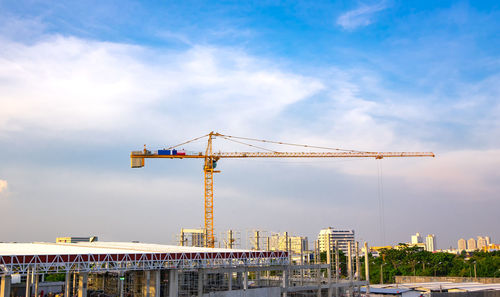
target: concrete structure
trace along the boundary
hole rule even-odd
[[[9,275],[2,275],[0,281],[0,296],[4,297],[10,297],[11,293],[11,276]]]
[[[318,236],[319,248],[320,252],[326,252],[328,246],[335,247],[335,241],[339,242],[338,243],[338,249],[342,251],[346,256],[349,251],[348,246],[350,242],[351,247],[354,247],[355,237],[355,230],[341,230],[330,227],[321,230]]]
[[[370,284],[369,271],[369,267],[368,244],[366,241],[364,244],[364,258],[365,264],[364,262],[365,270],[365,280],[367,281],[366,292],[368,296],[370,293],[370,287],[369,282]]]
[[[467,242],[467,250],[468,250],[472,251],[477,249],[476,240],[474,238],[470,238]]]
[[[465,251],[467,248],[467,243],[465,239],[462,238],[458,240],[458,249],[461,253],[461,251]]]
[[[436,243],[435,241],[436,239],[434,234],[429,234],[428,236],[427,234],[425,245],[425,250],[430,252],[434,252],[435,251]]]
[[[491,291],[500,291],[500,283],[490,283],[468,282],[435,281],[429,282],[409,282],[397,283],[392,285],[388,285],[384,286],[389,288],[410,289],[421,291],[421,293],[440,292],[464,292]],[[395,276],[396,280],[403,278],[411,278],[407,277]],[[373,285],[372,288],[373,291]]]
[[[457,255],[461,253],[461,251],[457,249],[438,249],[440,250],[436,250],[436,252],[445,253],[453,254]]]
[[[242,291],[224,291],[212,292],[208,294],[204,294],[203,297],[278,297],[282,294],[279,287],[270,287],[268,288],[257,288],[249,289]]]
[[[380,251],[386,249],[388,250],[393,249],[393,246],[372,246],[374,247],[370,247],[368,251],[371,255],[375,257],[379,257],[380,255]],[[363,254],[364,252],[364,247],[362,250]]]
[[[423,249],[421,250],[425,250],[426,248],[426,244],[422,242],[422,243],[413,244],[409,244],[410,247],[417,247]],[[402,247],[396,247],[396,249],[400,248]]]
[[[291,253],[298,254],[302,253],[308,250],[308,239],[307,237],[297,236],[290,236],[289,238],[290,244],[289,244]]]
[[[227,238],[224,243],[225,244],[225,248],[232,249],[233,249],[235,242],[234,234],[233,230],[228,230],[227,233]]]
[[[491,277],[452,277],[448,276],[444,277],[434,276],[394,276],[396,284],[409,283],[470,283],[475,282],[483,284],[495,284],[500,286],[500,277],[495,278]]]
[[[417,232],[415,235],[411,235],[411,243],[412,245],[416,245],[420,243],[423,243],[422,238],[420,234],[420,233]]]
[[[270,243],[269,250],[274,251],[282,250],[283,251],[288,251],[294,254],[301,254],[308,250],[308,238],[299,236],[291,236],[286,232],[284,232],[283,235],[276,233],[271,235],[270,239]]]
[[[385,288],[373,287],[368,291],[370,296],[384,296],[388,297],[392,296],[397,297],[417,297],[421,296],[421,292],[416,290],[404,288]],[[361,293],[367,293],[367,288],[363,287],[362,289],[361,287]]]
[[[26,297],[32,296],[38,289],[39,276],[54,273],[64,273],[66,277],[64,284],[64,297],[74,296],[83,297],[97,293],[110,296],[161,297],[194,296],[215,296],[213,292],[232,291],[232,293],[216,293],[222,296],[250,296],[248,291],[258,288],[276,288],[253,292],[260,296],[276,296],[277,291],[283,297],[296,293],[300,294],[332,297],[333,288],[340,294],[351,293],[367,282],[353,280],[333,281],[331,264],[292,265],[289,261],[289,254],[282,251],[259,251],[189,247],[139,243],[107,242],[82,242],[77,244],[59,243],[0,243],[0,297],[13,297],[10,288],[12,275],[20,275],[25,277]]]
[[[202,228],[203,229],[188,229],[182,228],[179,235],[179,245],[182,246],[201,247],[205,247],[206,245],[206,230]]]

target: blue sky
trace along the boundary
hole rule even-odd
[[[313,1],[259,1],[253,2],[151,1],[94,1],[58,3],[51,1],[0,1],[0,185],[0,207],[6,211],[0,220],[20,223],[10,230],[0,230],[0,241],[52,240],[56,236],[70,234],[96,234],[107,240],[138,240],[169,243],[181,227],[198,227],[202,222],[202,166],[196,162],[149,162],[145,170],[129,170],[128,153],[145,143],[155,148],[180,142],[216,130],[226,134],[373,151],[435,151],[436,159],[367,160],[291,161],[280,160],[228,161],[220,165],[223,171],[216,179],[216,229],[287,231],[313,238],[322,227],[355,228],[361,239],[380,245],[378,167],[382,167],[386,243],[408,241],[410,233],[436,233],[439,248],[455,246],[457,238],[490,235],[494,241],[500,240],[499,192],[500,138],[500,8],[495,1]],[[218,143],[220,150],[245,150],[230,144]],[[143,232],[137,222],[148,222],[150,232]],[[185,149],[203,150],[202,142]]]

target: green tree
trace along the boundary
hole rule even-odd
[[[382,269],[383,279],[384,283],[394,281],[394,276],[398,275],[433,276],[474,276],[474,267],[476,272],[477,277],[500,277],[500,251],[490,252],[486,252],[462,253],[458,255],[447,253],[433,253],[425,251],[421,248],[408,246],[407,244],[400,244],[398,248],[394,249],[383,249],[379,251],[380,257],[375,257],[369,256],[370,279],[371,283],[380,283]],[[364,270],[364,257],[362,257],[363,265]]]

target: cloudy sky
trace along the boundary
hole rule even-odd
[[[0,0],[0,241],[53,241],[58,236],[98,235],[102,240],[172,243],[180,228],[200,227],[203,223],[203,186],[202,163],[198,160],[149,160],[144,169],[130,169],[129,153],[146,144],[154,150],[215,131],[225,134],[366,151],[433,151],[438,157],[384,160],[224,160],[218,163],[222,172],[215,177],[215,226],[217,235],[230,228],[238,230],[244,244],[247,230],[257,229],[313,237],[326,226],[355,229],[358,239],[376,245],[409,241],[411,233],[436,234],[438,248],[456,247],[457,239],[488,235],[500,243],[500,5],[495,1],[259,1],[253,2],[151,1],[10,1]],[[247,151],[252,149],[216,139],[215,150]],[[203,141],[184,146],[186,150],[203,151]],[[272,147],[277,150],[297,150],[292,147]]]

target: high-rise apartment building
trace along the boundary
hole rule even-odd
[[[479,236],[477,238],[477,249],[482,250],[484,246],[485,248],[487,245],[487,241],[485,237]]]
[[[462,238],[458,240],[458,249],[460,252],[466,250],[467,248],[467,241],[464,239]]]
[[[355,238],[355,234],[354,230],[342,230],[336,229],[330,227],[321,230],[318,236],[319,248],[320,252],[327,251],[328,247],[328,240],[330,240],[330,246],[333,250],[336,240],[338,243],[338,249],[342,251],[347,255],[348,251],[348,243],[351,242],[351,251],[354,251]]]
[[[411,244],[413,245],[417,245],[419,243],[423,243],[422,238],[420,234],[420,233],[417,232],[416,234],[411,236]]]
[[[435,241],[436,239],[434,234],[429,234],[428,236],[427,234],[425,245],[425,250],[430,252],[434,252],[435,251],[436,243]]]
[[[307,237],[296,236],[293,236],[289,237],[289,244],[290,250],[292,253],[299,254],[308,250],[308,241]],[[284,245],[284,239],[282,243],[283,247]]]
[[[467,249],[470,250],[475,250],[477,249],[476,240],[474,238],[470,238],[467,242]]]
[[[489,236],[485,236],[487,246],[489,246],[491,243],[491,238]]]

